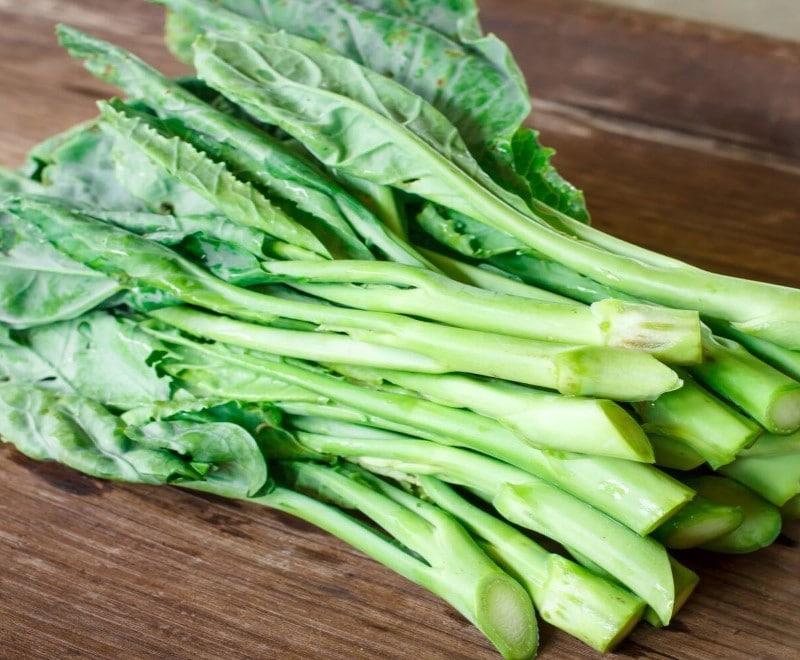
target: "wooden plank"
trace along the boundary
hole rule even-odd
[[[56,466],[34,463],[8,448],[0,449],[0,639],[3,657],[255,658],[494,658],[495,654],[478,632],[440,601],[312,527],[271,511],[179,491],[101,483]],[[562,53],[606,52],[632,33],[638,44],[672,44],[671,57],[706,58],[678,48],[683,33],[658,20],[583,7],[582,3],[529,1],[523,14],[516,0],[485,2],[488,23],[512,43],[535,90],[550,89],[546,102],[537,104],[537,123],[559,152],[559,167],[586,190],[598,226],[708,268],[800,286],[800,217],[796,202],[800,174],[784,160],[754,158],[754,151],[771,149],[780,129],[745,142],[735,137],[755,120],[747,108],[761,104],[780,109],[789,86],[763,78],[750,100],[740,100],[714,124],[715,106],[706,100],[696,101],[697,126],[678,97],[677,108],[660,114],[632,60],[626,69],[608,74],[601,84]],[[94,81],[53,44],[52,23],[63,19],[111,38],[172,72],[181,69],[165,57],[159,41],[160,9],[137,0],[117,0],[112,19],[103,0],[30,0],[25,3],[0,0],[0,163],[16,164],[33,143],[94,113],[93,99],[113,92]],[[780,543],[753,556],[726,557],[689,553],[681,557],[703,575],[699,590],[671,628],[660,632],[642,625],[612,658],[800,658],[800,555],[796,547],[800,530],[793,524]],[[549,660],[601,657],[563,634],[544,627],[542,658]],[[706,43],[720,61],[739,61],[739,42],[691,27],[687,43]],[[771,68],[775,50],[748,50],[753,67]],[[624,112],[604,112],[616,80]],[[560,63],[562,80],[543,70],[546,56]],[[684,59],[673,62],[672,83],[692,67]],[[748,149],[721,148],[719,136]],[[778,145],[772,152],[792,155]]]
[[[673,133],[652,135],[649,131],[632,138],[629,124],[610,124],[591,115],[578,115],[557,104],[540,108],[535,116],[545,144],[554,144],[559,152],[554,161],[561,172],[584,190],[595,225],[619,237],[718,272],[796,286],[800,285],[800,209],[797,204],[797,185],[800,169],[712,150],[707,142],[679,141]]]
[[[667,127],[797,159],[800,155],[800,44],[772,39],[578,0],[486,0],[482,3],[485,25],[503,36],[525,69],[534,96],[588,110],[602,116],[620,118],[659,127]]]

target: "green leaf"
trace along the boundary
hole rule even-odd
[[[267,466],[259,448],[252,436],[240,426],[224,422],[198,422],[176,420],[172,421],[155,421],[139,427],[127,427],[125,435],[142,447],[155,449],[166,448],[178,454],[190,457],[192,467],[199,468],[204,475],[203,481],[192,483],[191,488],[211,492],[225,497],[242,498],[258,494],[267,482]]]
[[[499,60],[493,51],[488,59],[474,46],[468,47],[403,13],[377,11],[339,0],[311,0],[301,3],[290,3],[280,0],[248,0],[235,2],[228,0],[220,4],[224,8],[258,22],[250,29],[256,33],[259,23],[266,30],[280,29],[321,43],[342,55],[398,82],[428,101],[448,118],[458,129],[468,146],[481,156],[488,150],[510,152],[511,138],[530,113],[530,100],[524,79],[509,54]],[[230,18],[220,17],[219,4],[200,0],[166,0],[168,6],[212,29],[230,28]],[[493,40],[498,47],[503,45],[495,38],[478,38],[477,43]]]
[[[516,239],[458,212],[438,207],[427,203],[417,217],[417,222],[422,229],[439,243],[443,244],[462,255],[478,259],[485,259],[509,253],[528,252],[526,246]]]
[[[242,286],[270,282],[272,279],[261,266],[262,260],[268,258],[267,249],[270,242],[263,232],[257,229],[235,223],[219,213],[179,216],[129,212],[104,212],[80,206],[50,202],[54,206],[59,206],[67,211],[78,211],[160,244],[173,247],[180,253],[224,280]],[[134,305],[138,310],[142,305]]]
[[[27,344],[37,355],[50,364],[54,372],[84,397],[96,400],[107,406],[125,410],[153,401],[170,399],[169,381],[159,375],[156,369],[148,363],[151,354],[162,347],[151,335],[142,332],[134,322],[102,312],[96,312],[73,320],[37,328],[27,333]]]
[[[355,4],[374,10],[403,17],[428,26],[454,39],[475,38],[483,35],[478,19],[478,8],[474,0],[416,0],[412,2],[405,0],[353,0]]]
[[[39,229],[19,219],[0,212],[0,322],[16,328],[26,328],[76,317],[106,301],[119,291],[120,287],[116,282],[62,254],[47,241]]]
[[[327,256],[327,250],[311,232],[300,225],[272,203],[252,186],[235,178],[223,164],[216,162],[184,141],[169,134],[162,122],[130,108],[119,102],[101,103],[102,126],[120,140],[124,140],[130,149],[143,152],[156,163],[211,202],[233,220],[247,226],[258,228],[278,239],[319,254]]]
[[[11,197],[22,194],[44,194],[44,190],[40,183],[29,178],[19,171],[12,171],[0,166],[0,200],[7,196]],[[0,216],[2,216],[2,211],[0,206]]]
[[[179,60],[187,64],[191,65],[193,57],[192,44],[198,33],[196,24],[188,17],[177,12],[168,10],[165,17],[164,32],[164,38],[165,44],[170,52]]]
[[[199,413],[225,402],[215,399],[207,399],[195,398],[184,390],[178,390],[174,398],[167,401],[153,401],[126,411],[119,416],[127,426],[141,426],[154,421],[159,421],[188,414]]]
[[[99,404],[87,398],[11,384],[0,384],[0,435],[7,442],[14,444],[21,452],[34,459],[57,461],[90,476],[138,483],[159,484],[200,479],[203,475],[191,465],[192,459],[163,444],[154,443],[144,446],[132,442],[125,436],[123,422]]]
[[[264,35],[250,44],[221,37],[200,37],[196,45],[196,64],[202,77],[257,116],[274,122],[299,139],[324,163],[381,184],[391,185],[467,215],[512,236],[555,261],[629,295],[658,304],[681,309],[694,309],[709,316],[733,322],[736,328],[793,350],[800,347],[800,291],[775,285],[714,274],[609,236],[533,199],[534,213],[522,200],[497,185],[470,156],[454,128],[441,114],[404,88],[310,42],[281,33]]]
[[[129,96],[147,98],[148,103],[163,122],[158,127],[169,135],[179,137],[215,161],[224,163],[233,175],[280,200],[282,207],[317,234],[325,230],[327,240],[335,241],[350,258],[373,259],[367,245],[373,245],[395,259],[418,263],[421,259],[408,248],[390,237],[377,219],[333,181],[305,155],[286,145],[249,121],[243,112],[226,99],[195,80],[179,84],[164,77],[157,71],[126,51],[73,29],[61,26],[58,34],[61,42],[73,56],[83,59],[86,67],[96,76],[123,88]]]
[[[143,205],[117,178],[112,155],[115,139],[102,131],[95,120],[76,127],[41,144],[31,152],[29,159],[38,169],[34,178],[42,183],[45,188],[45,194],[91,205],[103,209],[140,211],[145,209]]]
[[[197,235],[230,243],[256,256],[265,257],[264,249],[266,238],[263,232],[254,228],[238,224],[219,213],[192,215],[164,215],[149,213],[115,212],[104,212],[93,209],[71,205],[61,205],[67,209],[83,210],[88,214],[110,224],[120,227],[145,238],[167,245],[177,245],[191,236]]]
[[[44,388],[64,392],[72,392],[71,386],[62,380],[53,367],[27,346],[16,341],[8,327],[0,325],[0,383],[10,383],[18,385],[34,385]]]
[[[477,8],[474,2],[408,2],[317,0],[300,4],[273,0],[224,1],[212,4],[206,0],[163,0],[180,15],[174,19],[177,39],[188,40],[187,30],[199,36],[205,28],[220,31],[258,31],[257,27],[243,23],[241,30],[234,30],[235,21],[221,7],[263,25],[263,31],[279,29],[316,41],[344,56],[394,80],[428,101],[454,124],[483,167],[507,188],[527,198],[532,195],[579,219],[587,217],[581,194],[562,178],[550,164],[531,172],[526,159],[529,153],[523,149],[519,155],[513,142],[537,134],[520,126],[530,114],[530,97],[524,77],[507,46],[494,35],[483,36],[477,20]],[[190,54],[189,43],[181,46],[185,58]],[[308,12],[314,13],[315,21],[307,21]]]
[[[556,151],[540,144],[538,131],[530,128],[522,128],[513,136],[512,145],[515,171],[526,179],[530,187],[533,197],[553,208],[583,222],[589,222],[589,213],[586,207],[583,193],[563,178],[551,164],[551,160]]]
[[[401,85],[328,50],[311,41],[283,33],[265,34],[246,43],[223,36],[202,36],[196,43],[196,65],[201,77],[260,119],[275,123],[301,141],[324,164],[380,184],[394,186],[471,215],[476,189],[474,179],[516,208],[528,212],[525,202],[500,187],[479,167],[453,125],[433,107]]]
[[[219,213],[214,205],[173,176],[169,175],[164,168],[158,166],[142,151],[130,148],[125,140],[114,141],[112,153],[115,175],[119,181],[123,182],[128,191],[149,210],[155,213],[177,215],[195,215]]]

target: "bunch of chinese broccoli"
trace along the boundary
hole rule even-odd
[[[94,75],[119,87],[122,99],[101,101],[99,117],[34,147],[24,168],[0,172],[0,435],[30,457],[60,462],[93,477],[186,487],[279,509],[312,522],[445,599],[483,632],[505,658],[532,658],[538,647],[537,615],[602,652],[613,648],[642,620],[665,626],[694,589],[698,577],[667,551],[695,547],[737,554],[772,544],[785,520],[800,514],[800,290],[717,275],[614,238],[590,226],[582,194],[556,172],[535,131],[522,125],[531,111],[526,83],[505,44],[481,30],[474,2],[371,0],[159,0],[168,7],[167,43],[194,71],[193,77],[169,79],[131,54],[69,27],[59,27],[58,38]]]

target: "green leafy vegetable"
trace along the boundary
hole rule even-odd
[[[156,484],[202,480],[204,466],[195,466],[188,451],[175,452],[171,448],[155,442],[142,445],[131,441],[125,434],[125,426],[120,420],[94,401],[76,395],[60,394],[40,389],[8,384],[0,384],[0,433],[5,441],[13,443],[23,454],[38,460],[55,460],[91,476],[140,483]]]
[[[731,321],[738,329],[793,349],[800,348],[800,294],[798,290],[709,273],[610,237],[534,200],[535,213],[531,213],[520,199],[498,186],[473,160],[452,125],[429,104],[400,85],[331,52],[310,41],[279,33],[262,35],[246,43],[221,36],[202,37],[197,41],[195,63],[201,76],[225,94],[233,98],[255,116],[274,123],[301,140],[322,162],[378,183],[397,187],[477,219],[575,270],[636,297],[679,308],[696,309],[711,316]],[[291,71],[291,78],[280,72]]]
[[[197,71],[174,81],[117,46],[60,25],[58,39],[94,76],[119,87],[128,99],[100,102],[100,116],[34,147],[22,170],[0,170],[0,436],[34,459],[58,461],[91,476],[152,485],[171,484],[275,508],[324,528],[451,603],[508,658],[531,658],[539,642],[536,614],[601,651],[613,649],[642,618],[656,626],[667,625],[691,594],[699,578],[665,549],[699,547],[724,552],[751,552],[771,543],[800,502],[800,291],[708,273],[591,228],[583,194],[557,173],[537,130],[522,125],[531,109],[526,84],[506,45],[481,29],[474,0],[309,0],[155,0],[168,7],[167,44]]]
[[[121,288],[117,282],[64,255],[50,245],[42,234],[35,226],[12,221],[0,211],[0,322],[15,328],[26,328],[76,317],[93,308],[115,295]]]

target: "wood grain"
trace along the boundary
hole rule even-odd
[[[235,504],[180,491],[102,483],[53,465],[37,464],[4,447],[0,452],[0,657],[7,658],[426,658],[496,658],[481,635],[442,602],[314,528],[253,505]],[[558,147],[560,169],[585,189],[597,226],[707,268],[800,286],[800,120],[796,46],[565,0],[485,0],[486,22],[512,45],[538,96],[536,119],[548,143]],[[92,115],[94,99],[114,92],[93,80],[53,44],[52,25],[61,19],[117,41],[168,71],[177,72],[160,45],[161,9],[137,0],[87,0],[0,0],[0,163],[16,166],[35,142]],[[668,631],[642,627],[610,658],[783,659],[800,657],[800,561],[798,525],[792,525],[776,545],[752,556],[726,557],[689,553],[681,557],[703,576],[699,590]],[[548,660],[600,657],[561,633],[545,628],[541,657]]]
[[[579,107],[598,114],[676,130],[795,158],[800,157],[800,44],[788,42],[577,0],[484,0],[485,25],[503,36],[524,66],[534,96]]]

